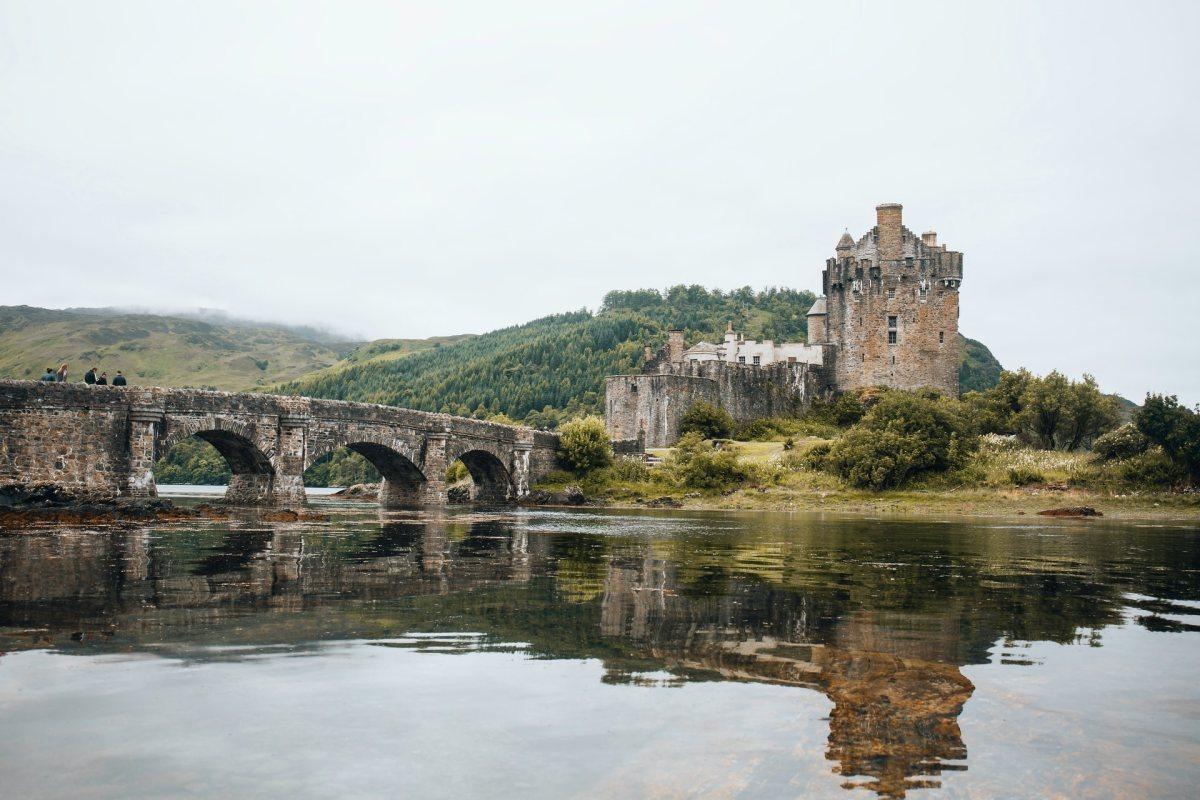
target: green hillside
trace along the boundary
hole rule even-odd
[[[226,390],[253,390],[325,368],[336,363],[368,363],[399,358],[439,344],[460,341],[464,336],[424,340],[381,340],[362,345],[314,328],[242,321],[210,313],[203,316],[169,316],[104,309],[47,309],[24,306],[0,306],[0,378],[38,379],[46,367],[70,363],[69,378],[77,381],[90,366],[97,365],[111,376],[120,368],[132,383],[182,387],[202,387]]]
[[[69,380],[79,380],[90,366],[97,365],[111,376],[122,369],[131,383],[182,387],[187,386],[234,390],[253,389],[331,365],[357,343],[334,341],[326,334],[308,329],[237,321],[121,312],[107,309],[45,309],[26,306],[0,307],[0,378],[37,379],[46,367],[70,363]]]
[[[656,290],[610,291],[598,313],[580,311],[552,316],[453,343],[442,344],[397,360],[369,359],[338,365],[273,388],[284,393],[391,404],[418,409],[479,416],[501,414],[539,426],[552,426],[564,415],[601,412],[604,376],[638,369],[644,345],[661,346],[669,328],[683,328],[688,341],[720,338],[729,322],[749,338],[797,341],[806,339],[806,311],[816,299],[812,292],[772,288],[758,292],[748,288],[725,292],[697,286],[675,286],[663,293]],[[1000,365],[984,345],[967,339],[960,379],[965,389],[986,388],[997,381]]]

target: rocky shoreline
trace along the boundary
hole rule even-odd
[[[175,505],[171,500],[159,498],[135,498],[97,499],[74,496],[53,485],[39,485],[29,486],[7,485],[0,488],[0,528],[4,528],[43,523],[48,524],[110,524],[124,522],[168,522],[201,519],[222,519],[228,516],[223,510],[208,504],[185,508]]]

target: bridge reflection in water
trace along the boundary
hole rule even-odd
[[[1153,593],[1162,577],[1120,556],[1121,538],[1095,543],[1072,565],[1049,559],[1036,569],[1013,569],[1020,556],[1005,537],[953,542],[938,530],[882,542],[862,524],[792,526],[786,543],[771,531],[726,533],[693,522],[670,535],[611,535],[615,518],[598,515],[508,514],[501,516],[351,518],[325,528],[247,523],[124,532],[33,533],[0,538],[0,651],[47,648],[66,653],[147,652],[186,659],[240,658],[237,647],[304,646],[333,640],[376,639],[397,646],[480,649],[524,646],[532,657],[600,660],[606,683],[669,685],[701,680],[763,682],[818,690],[832,701],[826,755],[847,788],[863,787],[887,797],[903,797],[911,788],[938,786],[942,771],[967,769],[968,752],[957,719],[975,689],[959,667],[989,661],[989,648],[1006,636],[1065,642],[1120,619],[1124,589]],[[649,517],[616,526],[673,525],[671,519]]]

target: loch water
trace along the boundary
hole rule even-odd
[[[450,509],[442,514],[382,513],[370,506],[324,500],[316,506],[329,520],[272,524],[248,512],[229,520],[93,529],[42,528],[0,533],[0,796],[15,798],[247,797],[591,798],[1002,797],[1042,798],[1195,797],[1200,783],[1200,527],[1185,524],[1054,520],[920,520],[801,514]]]

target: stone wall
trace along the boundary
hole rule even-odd
[[[176,389],[0,381],[0,485],[55,485],[80,498],[96,499],[126,496],[155,496],[152,466],[176,443],[193,435],[212,444],[227,461],[233,474],[225,497],[233,503],[298,505],[304,502],[303,472],[319,458],[341,446],[364,455],[385,476],[381,502],[392,505],[445,502],[444,469],[460,457],[474,478],[482,500],[511,500],[527,494],[530,483],[555,467],[558,436],[521,427],[385,406],[303,398]]]
[[[678,439],[681,417],[695,402],[705,402],[726,409],[737,423],[765,417],[793,415],[801,411],[817,397],[826,392],[824,369],[806,364],[776,364],[758,367],[711,361],[670,363],[663,359],[655,359],[650,363],[656,373],[607,377],[605,387],[605,418],[610,438],[614,440],[642,440],[646,448],[670,447]]]

